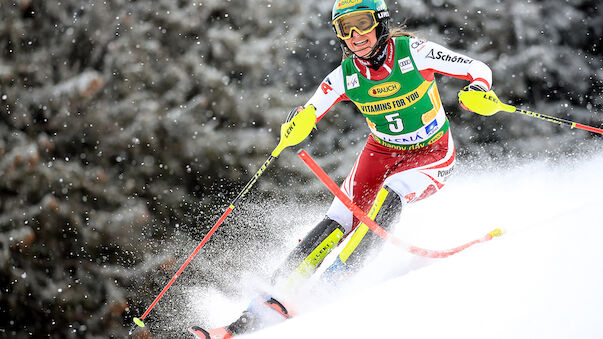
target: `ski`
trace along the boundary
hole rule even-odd
[[[203,328],[196,326],[192,326],[187,330],[192,334],[198,339],[228,339],[233,337],[235,335],[226,327],[221,327],[209,330],[204,330]]]
[[[188,329],[189,333],[193,334],[196,339],[228,339],[240,334],[253,332],[258,330],[288,319],[294,316],[281,302],[267,295],[262,295],[254,302],[251,305],[236,321],[227,326],[219,327],[211,329],[204,329],[198,326],[193,326]]]

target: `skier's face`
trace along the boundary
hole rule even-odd
[[[369,32],[365,34],[361,35],[354,30],[352,34],[351,38],[344,40],[348,48],[355,54],[360,57],[368,57],[372,49],[375,45],[377,41],[376,34],[376,30],[374,29]]]

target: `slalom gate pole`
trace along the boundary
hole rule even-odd
[[[249,191],[258,179],[264,172],[274,159],[276,159],[285,148],[298,144],[306,138],[314,127],[316,118],[313,110],[303,110],[289,121],[281,125],[280,142],[268,158],[228,207],[223,214],[181,266],[178,270],[146,310],[140,318],[133,318],[134,325],[130,331],[130,336],[137,327],[146,327],[143,321],[167,291],[218,228],[232,211],[236,205]]]
[[[313,159],[304,149],[298,151],[298,155],[314,173],[327,187],[353,214],[357,218],[365,224],[369,229],[385,240],[414,254],[425,257],[434,258],[444,258],[459,252],[475,244],[488,241],[495,237],[502,235],[501,229],[496,229],[477,239],[471,241],[467,243],[451,249],[441,251],[425,249],[407,244],[398,238],[392,235],[367,216],[365,212],[352,202],[350,198],[346,195]]]

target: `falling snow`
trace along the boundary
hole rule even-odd
[[[341,60],[341,50],[330,26],[331,1],[290,2],[285,0],[173,1],[50,1],[0,0],[0,263],[0,337],[126,337],[132,318],[141,315],[180,264],[274,148],[282,122],[292,108],[305,103],[323,79]],[[421,2],[387,0],[396,26],[404,22],[408,31],[486,62],[493,69],[495,92],[506,101],[539,112],[599,127],[603,126],[603,19],[598,1],[539,1],[437,0]],[[148,317],[148,328],[159,337],[180,337],[187,321],[216,322],[232,317],[258,286],[239,283],[242,275],[261,285],[284,255],[327,208],[330,198],[291,151],[282,153],[200,255]],[[559,198],[545,207],[559,211],[558,201],[596,198],[592,195],[577,195],[562,183],[571,182],[591,193],[600,180],[576,181],[580,175],[586,177],[601,167],[588,167],[585,157],[600,158],[601,137],[522,116],[500,114],[487,119],[459,109],[456,94],[467,82],[438,76],[438,87],[453,130],[460,163],[481,173],[505,165],[542,175],[548,183],[532,191],[484,174],[483,186],[492,181],[519,191],[505,200],[496,197],[512,191],[473,187],[471,177],[460,174],[451,191],[463,197],[463,189],[473,189],[482,201],[494,201],[503,211],[488,220],[502,220],[514,214],[514,197]],[[342,182],[367,137],[365,122],[352,105],[341,103],[328,113],[304,147],[320,161],[335,180]],[[460,199],[442,194],[447,200],[428,200],[425,205],[433,209],[451,208],[447,213],[457,218],[468,211]],[[199,296],[208,296],[234,306],[212,314]],[[530,167],[530,161],[554,164],[573,158],[565,167]],[[535,216],[548,213],[543,205],[536,205]],[[447,238],[426,233],[425,242]],[[436,272],[437,279],[446,279],[447,270]],[[402,275],[400,284],[411,284],[409,277]],[[417,216],[411,223],[423,225]]]

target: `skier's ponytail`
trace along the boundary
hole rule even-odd
[[[399,26],[391,29],[390,30],[388,38],[388,40],[395,37],[406,36],[412,37],[415,38],[415,35],[409,32],[405,31],[404,27],[403,26]]]

